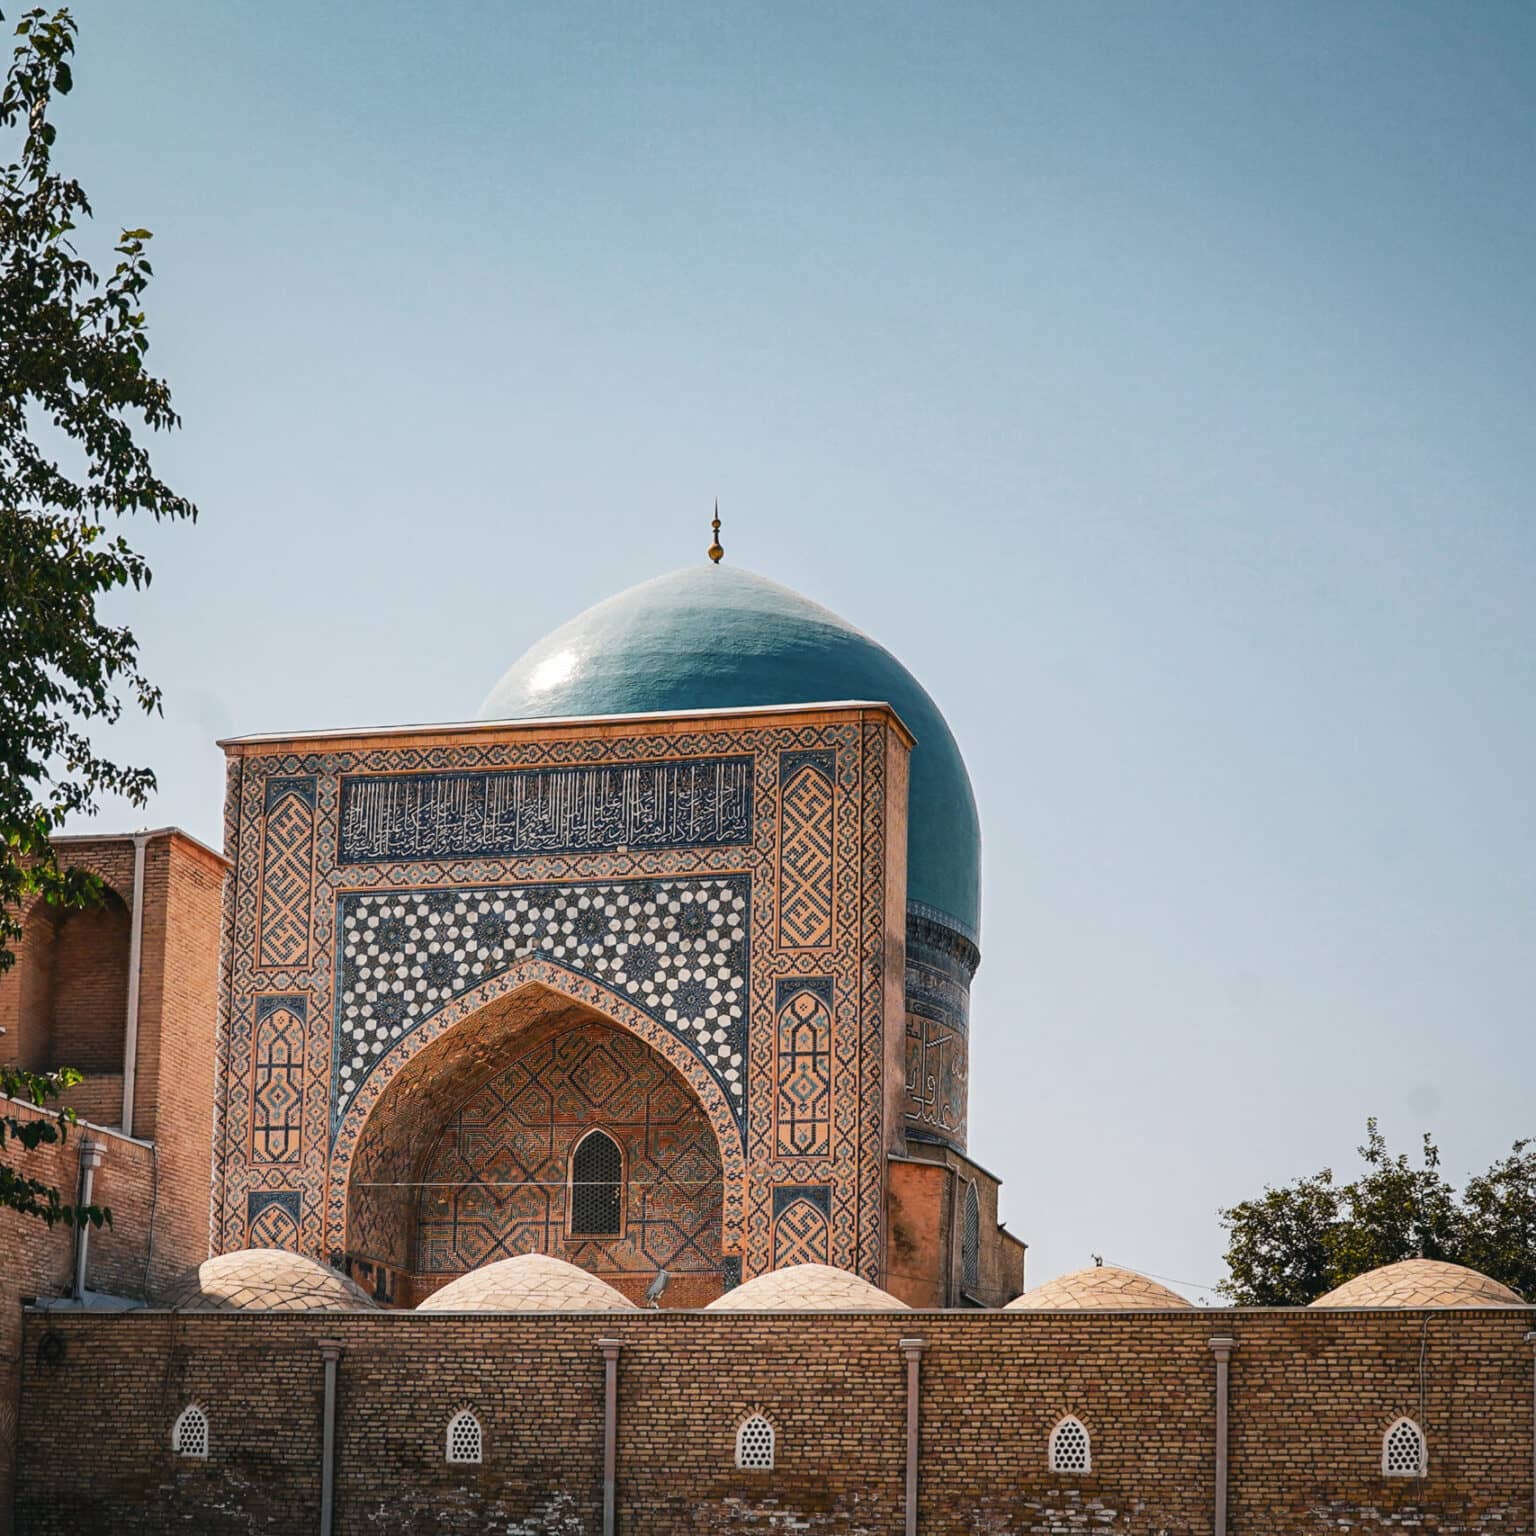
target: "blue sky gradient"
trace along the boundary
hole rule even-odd
[[[470,717],[510,660],[556,623],[614,590],[702,556],[718,492],[728,557],[828,604],[895,650],[945,708],[974,775],[985,834],[984,957],[975,998],[972,1153],[1006,1178],[1004,1216],[1029,1242],[1032,1283],[1101,1255],[1207,1289],[1222,1273],[1217,1207],[1324,1164],[1350,1165],[1368,1113],[1401,1145],[1434,1128],[1456,1178],[1533,1132],[1536,864],[1536,524],[1536,10],[1525,4],[1061,5],[223,5],[82,0],[77,90],[60,111],[59,163],[85,181],[103,238],[125,223],[153,228],[152,363],[171,380],[186,428],[160,446],[161,469],[203,507],[196,529],[136,529],[158,573],[149,598],[124,604],[167,701],[164,721],[123,724],[113,747],[158,768],[162,790],[147,814],[109,805],[99,826],[175,823],[219,841],[222,733]]]

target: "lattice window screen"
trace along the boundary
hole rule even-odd
[[[737,1432],[736,1461],[738,1468],[752,1470],[770,1470],[774,1468],[775,1435],[772,1425],[761,1415],[753,1415],[742,1423]]]
[[[976,1187],[973,1181],[967,1185],[964,1199],[962,1221],[962,1262],[963,1286],[974,1291],[979,1285],[980,1209]]]
[[[618,1144],[602,1130],[589,1132],[576,1148],[572,1162],[570,1233],[579,1236],[617,1236],[621,1235],[623,1159]]]
[[[466,1409],[454,1417],[448,1426],[447,1437],[446,1460],[450,1463],[479,1464],[482,1460],[482,1433],[480,1424],[473,1414]]]
[[[195,1406],[187,1406],[178,1418],[173,1429],[173,1448],[178,1455],[186,1457],[205,1458],[209,1455],[209,1427],[207,1418],[201,1409]]]
[[[1382,1466],[1384,1475],[1415,1477],[1423,1475],[1425,1469],[1426,1451],[1424,1436],[1418,1426],[1411,1420],[1401,1419],[1391,1426],[1384,1437]]]
[[[1049,1469],[1059,1472],[1088,1472],[1091,1468],[1090,1441],[1086,1427],[1074,1417],[1068,1417],[1058,1424],[1051,1435],[1049,1451]]]

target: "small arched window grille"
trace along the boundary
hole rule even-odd
[[[1061,1420],[1052,1431],[1049,1441],[1049,1467],[1053,1472],[1085,1473],[1091,1470],[1091,1453],[1090,1438],[1086,1427],[1074,1416],[1069,1415]]]
[[[188,1405],[180,1414],[174,1424],[172,1434],[173,1449],[178,1456],[205,1459],[209,1456],[209,1424],[205,1412],[197,1405]]]
[[[1403,1417],[1392,1424],[1383,1436],[1382,1469],[1385,1476],[1418,1477],[1424,1476],[1427,1470],[1427,1447],[1423,1432],[1413,1420]]]
[[[977,1189],[974,1181],[967,1184],[963,1202],[961,1255],[962,1259],[962,1283],[967,1290],[975,1291],[979,1285],[980,1250],[980,1210]]]
[[[622,1234],[623,1157],[618,1143],[604,1131],[595,1129],[586,1134],[577,1145],[571,1160],[569,1233],[574,1236],[615,1237]]]
[[[748,1470],[773,1470],[775,1454],[775,1432],[771,1423],[762,1414],[753,1414],[742,1422],[737,1431],[736,1444],[736,1464],[738,1468]]]
[[[473,1413],[466,1409],[455,1415],[448,1425],[446,1440],[446,1459],[448,1463],[477,1464],[482,1463],[483,1445],[481,1426]]]

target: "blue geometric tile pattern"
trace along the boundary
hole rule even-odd
[[[447,1003],[531,955],[592,976],[669,1028],[716,1078],[742,1124],[745,1110],[749,881],[739,876],[571,884],[347,893],[338,899],[338,971],[331,1130],[333,1138],[353,1097],[384,1054]]]

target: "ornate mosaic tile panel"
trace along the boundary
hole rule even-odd
[[[779,945],[786,949],[817,949],[831,944],[834,891],[834,819],[835,753],[804,750],[780,753],[780,776],[782,785],[779,898]]]
[[[564,1032],[526,1052],[508,1070],[476,1091],[442,1133],[427,1159],[419,1198],[414,1269],[421,1274],[454,1275],[499,1258],[524,1253],[551,1253],[599,1274],[718,1273],[721,1260],[721,1165],[713,1130],[687,1085],[649,1048],[621,1030],[593,1024]],[[602,1128],[623,1150],[623,1220],[619,1237],[587,1240],[567,1235],[568,1182],[572,1149],[592,1128]]]
[[[342,782],[339,858],[348,863],[473,856],[478,857],[729,845],[749,842],[752,830],[752,758],[737,756],[688,761],[475,773],[346,776]]]
[[[743,877],[348,894],[340,897],[336,1043],[332,1094],[333,1128],[339,1127],[349,1102],[380,1058],[445,1004],[533,953],[602,980],[689,1044],[741,1115],[746,1101],[745,1019],[749,894]]]
[[[302,966],[308,954],[313,888],[315,781],[312,776],[271,778],[266,782],[262,853],[262,875],[259,952],[262,967]]]
[[[829,1221],[831,1206],[830,1190],[825,1186],[779,1186],[773,1192],[773,1267],[778,1270],[798,1263],[829,1263]]]
[[[250,1155],[253,1163],[280,1164],[299,1162],[303,1113],[307,1000],[304,996],[268,996],[258,999],[252,1049],[252,1108],[250,1124]]]
[[[777,1152],[780,1157],[825,1156],[830,1150],[832,1095],[832,1006],[833,984],[830,978],[809,978],[805,980],[780,980],[777,984],[777,1016],[778,1052],[775,1115]]]
[[[251,1193],[247,1200],[247,1248],[276,1248],[296,1252],[300,1251],[300,1229],[299,1225],[300,1197],[295,1191],[260,1191]]]

